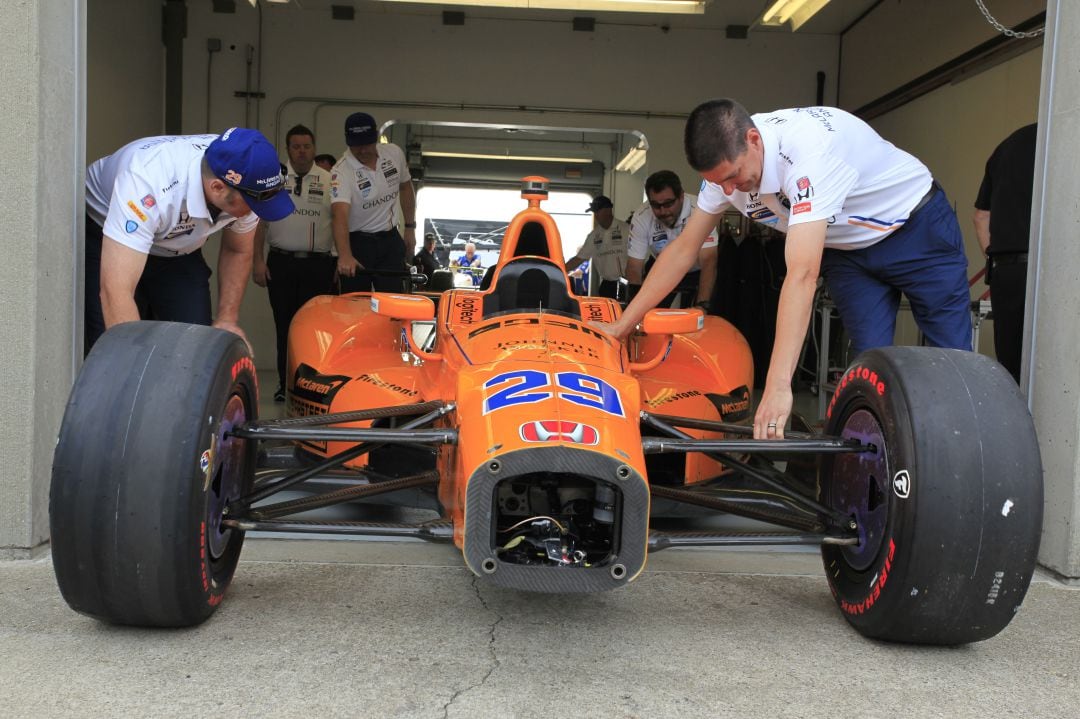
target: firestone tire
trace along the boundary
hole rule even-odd
[[[826,433],[857,438],[878,448],[876,452],[858,455],[840,455],[825,465],[820,486],[821,500],[858,521],[859,546],[823,546],[822,554],[829,586],[846,620],[865,636],[891,641],[926,644],[955,645],[991,638],[1007,625],[1023,600],[1036,564],[1043,510],[1042,467],[1032,419],[1012,377],[998,364],[979,354],[938,348],[890,347],[863,352],[843,376],[828,411]]]
[[[171,627],[196,625],[208,618],[221,602],[239,558],[244,533],[220,526],[224,505],[250,491],[254,473],[255,443],[226,436],[232,428],[257,418],[257,384],[253,362],[243,340],[227,331],[179,323],[135,322],[114,327],[96,343],[74,385],[64,417],[55,453],[50,496],[50,520],[53,566],[62,595],[72,609],[107,622],[140,626]]]

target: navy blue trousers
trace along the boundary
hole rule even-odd
[[[876,244],[860,250],[825,249],[821,270],[845,328],[851,337],[854,355],[873,347],[893,345],[896,320],[901,294],[907,297],[917,324],[930,346],[971,350],[972,333],[967,275],[968,264],[957,219],[944,192],[939,190],[928,203],[912,216],[902,228]]]
[[[189,254],[172,257],[147,256],[147,261],[135,292],[135,301],[142,319],[183,322],[210,326],[212,315],[209,282],[211,271],[204,260],[201,249]],[[103,229],[87,215],[85,228],[84,303],[84,352],[88,353],[93,345],[106,329],[100,297],[100,272]]]

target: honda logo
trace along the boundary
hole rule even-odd
[[[581,423],[558,420],[544,420],[540,421],[530,421],[522,424],[519,431],[522,439],[527,442],[567,442],[586,445],[596,445],[599,439],[598,432],[594,427]]]

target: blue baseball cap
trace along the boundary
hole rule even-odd
[[[250,209],[260,218],[267,221],[281,220],[293,212],[294,205],[289,192],[282,192],[285,187],[285,180],[276,151],[267,139],[257,130],[242,128],[230,128],[209,145],[205,154],[210,170],[226,184],[242,193]]]
[[[350,114],[345,122],[345,142],[349,147],[375,144],[378,140],[378,131],[374,118],[369,114],[361,112]]]

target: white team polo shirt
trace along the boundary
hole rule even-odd
[[[253,230],[259,220],[253,212],[239,219],[225,213],[219,214],[215,222],[211,217],[203,191],[201,164],[206,149],[217,135],[151,137],[135,141],[89,166],[86,173],[86,200],[88,215],[103,227],[105,236],[137,251],[157,256],[172,256],[188,254],[202,247],[211,234],[231,225],[233,231],[242,234]]]
[[[402,151],[398,146],[388,143],[378,143],[378,166],[373,170],[364,165],[348,150],[333,168],[331,183],[332,203],[349,203],[348,231],[353,232],[379,232],[391,229],[394,223],[394,214],[401,184],[412,180]]]
[[[683,208],[673,228],[669,228],[654,215],[648,202],[636,211],[631,219],[630,238],[628,254],[630,258],[645,260],[650,254],[654,257],[658,256],[668,244],[680,235],[684,229],[693,209],[699,205],[697,196],[684,192]],[[718,237],[715,227],[709,234],[701,248],[718,246]],[[696,261],[690,271],[700,271],[700,264]]]
[[[765,145],[761,182],[757,192],[725,194],[719,185],[704,181],[698,204],[703,211],[716,215],[731,206],[748,217],[785,233],[791,225],[827,219],[825,247],[855,249],[871,246],[903,226],[910,213],[931,187],[932,175],[923,163],[880,137],[867,123],[842,110],[826,107],[808,107],[752,115]]]
[[[611,224],[606,230],[597,224],[586,238],[584,243],[575,255],[582,260],[591,260],[601,279],[609,281],[615,281],[624,276],[630,231],[630,227],[625,221],[613,219]]]
[[[329,253],[333,245],[331,225],[331,173],[313,164],[309,172],[300,178],[290,164],[286,164],[286,191],[291,192],[295,207],[291,214],[279,221],[266,223],[266,239],[271,247],[292,252],[310,252]]]

